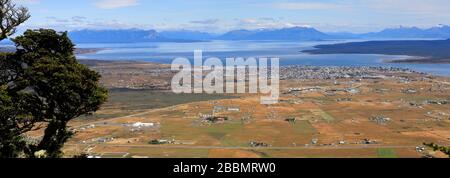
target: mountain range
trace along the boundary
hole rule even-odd
[[[76,43],[125,43],[148,42],[192,42],[197,40],[187,39],[169,38],[162,35],[154,30],[129,29],[124,30],[120,29],[115,30],[87,30],[73,31],[69,32],[69,37]]]
[[[217,39],[224,40],[289,40],[300,41],[309,40],[307,41],[316,40],[321,40],[333,38],[333,37],[317,30],[313,28],[303,27],[291,27],[293,28],[271,29],[249,30],[237,30],[228,32],[218,37]]]
[[[416,39],[425,38],[446,39],[450,39],[450,26],[441,25],[432,28],[424,29],[413,27],[403,27],[387,29],[377,32],[359,34],[344,32],[325,33],[309,27],[297,27],[276,29],[236,30],[230,31],[223,34],[214,34],[205,32],[186,30],[179,30],[158,32],[154,30],[128,29],[114,30],[82,30],[69,32],[70,38],[76,43],[123,43],[146,42],[191,42],[217,40],[251,40],[255,41],[260,40],[298,41],[313,41],[322,40],[345,39]]]
[[[368,33],[359,35],[364,38],[441,38],[446,39],[450,38],[450,26],[442,25],[426,29],[422,29],[417,27],[406,27],[394,28],[386,29],[382,31],[374,33]]]

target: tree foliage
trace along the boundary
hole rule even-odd
[[[15,33],[16,29],[16,27],[23,23],[30,18],[30,15],[27,8],[20,6],[17,7],[11,0],[0,0],[0,41],[5,39]]]
[[[67,127],[67,123],[71,120],[82,115],[89,114],[99,109],[99,106],[107,99],[107,91],[98,84],[100,78],[99,74],[78,63],[73,53],[74,47],[66,33],[58,33],[53,30],[40,29],[42,30],[29,30],[12,41],[16,44],[16,53],[0,53],[0,157],[60,157],[63,145],[73,134]],[[10,0],[0,0],[0,41],[5,39],[14,34],[18,26],[31,17],[25,7],[17,6]],[[35,130],[44,130],[42,138],[32,139],[26,136],[27,133]]]
[[[2,86],[0,96],[2,118],[0,130],[5,136],[1,143],[2,157],[16,157],[21,153],[28,157],[36,157],[36,153],[44,151],[47,157],[60,157],[63,145],[74,133],[67,128],[68,122],[73,119],[96,111],[107,98],[107,90],[99,85],[100,74],[79,63],[74,56],[74,46],[68,37],[66,32],[62,33],[47,29],[39,30],[27,30],[23,35],[13,39],[17,49],[14,54],[4,54],[0,63],[4,63],[0,71],[1,81],[0,86]],[[44,133],[37,143],[30,143],[23,141],[23,135],[31,130],[40,129],[45,125]]]

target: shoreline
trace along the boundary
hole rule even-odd
[[[75,48],[74,53],[76,54],[74,55],[90,54],[94,54],[104,50],[107,50],[107,48]]]
[[[419,57],[411,57],[413,58],[403,59],[396,59],[383,61],[383,62],[388,63],[400,64],[404,63],[415,64],[450,64],[450,59],[435,59]]]

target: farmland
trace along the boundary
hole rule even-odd
[[[408,73],[399,73],[383,79],[359,79],[349,78],[329,80],[301,79],[285,79],[281,81],[281,94],[280,103],[273,105],[260,105],[260,95],[251,94],[228,95],[186,94],[178,95],[165,91],[121,89],[111,89],[110,98],[107,104],[93,116],[78,119],[70,124],[77,133],[64,148],[66,157],[83,153],[104,157],[165,158],[177,157],[186,158],[228,157],[241,158],[268,158],[272,157],[309,158],[335,157],[342,158],[384,158],[421,157],[425,156],[444,157],[441,153],[427,149],[421,150],[423,142],[431,142],[443,145],[450,145],[450,104],[441,101],[450,100],[450,86],[447,78],[426,76],[422,74]],[[318,90],[294,91],[290,88],[306,88],[320,86]],[[209,117],[223,118],[211,121]],[[341,88],[349,88],[353,90],[345,90]]]

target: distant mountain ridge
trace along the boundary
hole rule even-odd
[[[73,31],[69,32],[69,37],[76,43],[126,43],[147,42],[188,42],[193,40],[174,39],[170,39],[163,36],[154,30],[127,29],[125,30],[87,30]]]
[[[320,40],[329,39],[333,36],[328,35],[313,28],[303,27],[293,27],[291,28],[273,29],[249,30],[239,30],[231,31],[222,35],[218,37],[218,39],[225,40],[282,40],[286,41],[299,40]]]
[[[246,30],[234,30],[221,35],[213,34],[204,32],[184,30],[172,31],[166,31],[158,32],[154,30],[124,29],[126,30],[87,30],[73,31],[69,32],[70,38],[76,43],[117,43],[140,42],[173,42],[196,41],[221,40],[290,40],[288,41],[297,40],[299,41],[304,40],[318,40],[331,39],[333,37],[317,30],[313,28],[299,27],[292,27],[294,28],[270,29]]]
[[[159,33],[162,36],[171,39],[192,40],[211,40],[215,39],[218,35],[205,32],[196,31],[188,30],[174,30],[172,31],[163,31]]]
[[[405,27],[386,29],[379,32],[366,33],[362,34],[357,34],[345,32],[332,32],[328,33],[322,32],[313,28],[305,27],[296,27],[276,29],[238,30],[230,31],[220,35],[205,32],[185,30],[178,30],[158,32],[154,30],[128,29],[118,30],[82,30],[69,32],[70,38],[76,43],[124,43],[147,42],[192,42],[216,40],[252,40],[256,41],[261,40],[298,41],[332,40],[335,39],[412,39],[427,38],[450,39],[450,26],[440,25],[440,26],[424,29],[413,27]]]
[[[358,35],[362,38],[439,38],[446,39],[450,38],[450,26],[443,25],[439,25],[439,26],[423,29],[416,27],[408,27],[392,28],[383,30],[379,32],[375,32]]]

